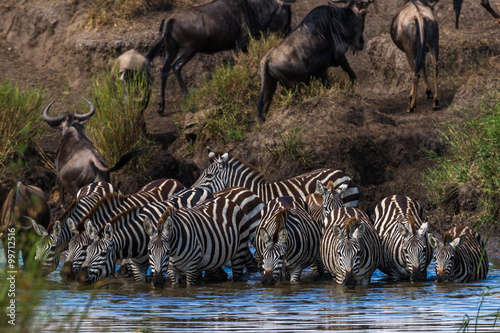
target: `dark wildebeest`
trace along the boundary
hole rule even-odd
[[[120,55],[115,61],[113,66],[112,75],[118,75],[122,83],[124,98],[127,101],[127,84],[135,80],[145,88],[144,96],[145,107],[149,103],[150,93],[153,81],[152,72],[149,60],[137,51],[133,49]]]
[[[428,99],[434,98],[433,106],[434,110],[440,109],[437,86],[437,65],[439,50],[439,29],[437,21],[435,20],[431,6],[427,0],[411,0],[402,7],[395,15],[391,23],[390,32],[393,41],[398,48],[405,52],[408,63],[413,72],[413,85],[410,94],[407,112],[415,111],[418,83],[420,75],[422,72],[424,83],[424,88]],[[428,83],[425,68],[425,63],[427,48],[433,56],[434,76],[434,95],[432,92]]]
[[[214,0],[213,2],[177,12],[171,15],[168,19],[161,40],[152,48],[147,57],[151,62],[164,46],[166,52],[163,67],[161,71],[161,94],[158,111],[161,116],[164,111],[166,80],[171,67],[185,96],[188,92],[187,86],[182,78],[181,71],[182,67],[198,52],[212,54],[221,51],[234,49],[236,51],[241,50],[245,51],[251,35],[258,38],[260,32],[271,31],[285,34],[290,30],[291,16],[291,10],[290,5],[297,0]]]
[[[50,221],[50,210],[43,192],[40,188],[29,185],[24,185],[21,181],[17,181],[13,187],[9,192],[1,210],[0,233],[3,244],[7,267],[12,268],[11,264],[17,267],[19,264],[19,258],[18,254],[20,249],[23,258],[24,266],[29,267],[31,263],[30,254],[34,256],[34,239],[29,239],[36,234],[28,231],[32,228],[31,221],[28,217],[35,220],[46,228]],[[10,261],[13,259],[14,263]]]
[[[459,18],[463,1],[464,0],[453,0],[453,9],[455,13],[456,18],[455,27],[457,30],[459,27]],[[489,0],[481,0],[481,4],[494,18],[500,22],[500,14],[491,7]]]
[[[260,94],[257,106],[259,118],[264,121],[279,81],[287,90],[302,82],[306,83],[313,77],[324,79],[323,83],[327,86],[327,69],[331,66],[340,66],[349,75],[352,85],[356,77],[345,56],[346,51],[351,47],[355,52],[364,48],[363,32],[366,13],[366,7],[375,0],[351,0],[344,8],[328,5],[319,6],[311,10],[298,27],[294,30],[279,44],[271,49],[262,59],[260,65],[260,73],[262,82]]]
[[[57,179],[60,195],[61,204],[65,205],[64,196],[64,189],[74,198],[80,188],[92,182],[103,181],[109,182],[110,177],[110,173],[121,169],[128,161],[142,152],[141,149],[124,154],[117,163],[112,167],[108,167],[102,154],[98,151],[90,140],[85,135],[83,129],[83,123],[89,119],[95,112],[95,107],[89,100],[83,99],[90,105],[90,111],[85,114],[73,114],[67,113],[63,115],[55,117],[48,116],[48,112],[54,101],[51,102],[45,109],[43,113],[44,119],[51,127],[62,130],[63,136],[57,152],[55,164],[57,173]]]

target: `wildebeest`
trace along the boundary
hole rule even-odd
[[[271,49],[262,59],[260,64],[261,90],[257,106],[259,118],[264,121],[277,86],[278,80],[287,90],[302,82],[306,83],[313,77],[323,79],[324,84],[327,85],[327,68],[333,66],[340,66],[349,75],[352,85],[356,77],[345,56],[346,51],[351,48],[355,51],[363,50],[364,44],[363,36],[366,8],[375,0],[350,0],[346,7],[342,8],[330,5],[319,6],[311,10],[297,28],[290,33],[281,43]],[[337,0],[334,2],[343,2],[346,0]]]
[[[164,111],[165,91],[167,77],[171,67],[185,96],[188,92],[187,86],[182,78],[181,71],[182,67],[198,52],[210,54],[226,50],[245,50],[251,36],[258,37],[259,33],[268,31],[286,34],[290,30],[291,14],[290,5],[296,0],[214,0],[213,2],[177,12],[170,16],[167,21],[162,38],[151,50],[147,56],[150,61],[159,53],[162,48],[167,49],[161,73],[161,94],[158,112],[162,115]]]
[[[463,1],[464,0],[453,0],[453,9],[455,13],[456,19],[455,24],[455,28],[458,29],[459,27],[459,18]],[[489,0],[481,0],[481,5],[496,19],[500,21],[500,14],[492,8],[489,2]]]
[[[30,265],[30,249],[33,256],[34,254],[34,244],[30,238],[30,234],[35,235],[28,231],[32,226],[31,221],[28,217],[35,220],[46,228],[49,224],[50,220],[50,210],[43,192],[40,188],[30,185],[24,185],[21,181],[17,181],[13,187],[9,192],[1,208],[0,233],[4,248],[4,252],[6,259],[6,264],[10,266],[9,254],[13,254],[10,259],[15,259],[14,265],[19,265],[18,258],[19,249],[21,252],[25,268]]]
[[[434,17],[432,8],[430,4],[427,0],[409,0],[395,15],[392,20],[390,30],[391,37],[396,46],[406,54],[408,63],[413,72],[413,85],[410,92],[409,103],[407,111],[411,112],[415,111],[417,91],[420,74],[423,74],[424,88],[428,99],[433,98],[433,106],[434,110],[440,109],[437,86],[437,64],[439,52],[439,29],[438,24]],[[432,92],[428,83],[425,68],[425,63],[427,48],[433,56],[434,76],[434,95]]]
[[[95,112],[95,107],[89,100],[82,99],[90,105],[90,111],[85,114],[73,114],[67,113],[60,116],[52,117],[47,114],[54,101],[49,104],[43,112],[44,119],[52,128],[61,129],[63,136],[57,152],[55,164],[57,173],[57,181],[60,194],[61,205],[64,205],[64,190],[66,190],[73,198],[81,187],[92,182],[103,181],[109,182],[110,173],[121,169],[128,161],[142,152],[141,150],[136,150],[125,154],[120,159],[113,167],[108,167],[102,154],[98,151],[90,140],[85,136],[82,124],[89,119]]]
[[[115,61],[113,67],[112,74],[118,74],[122,83],[124,98],[127,101],[127,83],[129,83],[133,80],[138,80],[137,83],[142,85],[144,89],[144,103],[145,107],[149,103],[150,93],[153,81],[150,61],[136,50],[132,49],[119,56]]]

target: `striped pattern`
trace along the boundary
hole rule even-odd
[[[91,244],[93,240],[85,231],[85,222],[90,220],[94,227],[98,230],[120,213],[128,210],[133,207],[141,207],[151,202],[164,201],[185,187],[175,179],[158,179],[147,184],[137,192],[129,195],[123,195],[119,193],[109,193],[100,199],[93,207],[78,223],[72,220],[67,220],[70,228],[74,235],[69,242],[67,256],[61,272],[62,277],[74,278],[85,260],[87,246]]]
[[[34,224],[34,230],[43,237],[37,242],[35,260],[43,262],[42,267],[42,272],[47,275],[58,267],[61,252],[67,249],[68,243],[73,235],[68,224],[69,220],[77,221],[87,214],[100,199],[110,193],[116,192],[111,184],[104,182],[95,182],[85,186],[80,189],[75,198],[66,211],[57,219],[49,224],[47,230],[40,226]]]
[[[263,285],[271,285],[286,278],[288,273],[292,282],[299,281],[302,270],[311,265],[313,271],[323,276],[323,267],[320,256],[321,224],[311,217],[306,202],[300,198],[286,196],[268,201],[262,212],[262,217],[256,231],[256,249],[263,262],[264,274],[262,281]]]
[[[168,268],[169,250],[167,241],[157,229],[158,222],[167,209],[172,208],[178,209],[182,207],[186,208],[190,208],[208,199],[214,198],[214,195],[209,190],[201,188],[191,188],[180,191],[166,201],[148,204],[141,211],[139,215],[140,220],[143,221],[145,229],[150,238],[148,246],[148,252],[149,262],[153,276],[152,285],[156,287],[160,287],[164,285]]]
[[[424,211],[418,202],[406,196],[400,195],[395,195],[384,199],[375,207],[374,214],[374,225],[381,239],[383,256],[379,269],[393,279],[410,279],[411,281],[427,279],[427,268],[432,258],[432,249],[429,244],[427,239],[428,223],[424,221]]]
[[[316,188],[316,181],[318,180],[325,184],[331,180],[336,188],[341,184],[347,184],[348,186],[342,197],[345,206],[357,207],[359,200],[359,191],[350,177],[340,170],[326,169],[319,169],[290,179],[272,183],[265,183],[264,174],[254,167],[236,157],[231,157],[230,152],[222,154],[222,153],[209,152],[209,158],[213,159],[213,163],[207,167],[192,187],[205,187],[209,188],[214,192],[219,191],[227,187],[238,186],[248,188],[261,198],[264,203],[281,196],[294,196],[303,199],[309,194],[314,192]]]
[[[321,255],[324,265],[331,273],[334,280],[339,284],[351,286],[358,284],[368,284],[374,271],[377,269],[382,259],[382,252],[381,243],[377,232],[371,223],[368,215],[359,209],[348,207],[340,207],[332,211],[325,219],[325,225],[321,242]]]
[[[225,198],[218,197],[204,202],[192,208],[168,209],[158,221],[158,234],[165,239],[169,252],[169,259],[168,274],[173,284],[177,285],[181,283],[181,272],[185,273],[188,286],[194,285],[204,271],[206,277],[220,279],[227,277],[221,266],[231,260],[232,266],[233,280],[238,280],[243,271],[243,263],[247,242],[240,238],[240,228],[246,224],[246,217],[240,207],[233,202]]]
[[[488,259],[484,243],[481,239],[480,235],[467,226],[456,226],[444,233],[442,242],[435,238],[430,233],[428,236],[430,245],[435,249],[434,258],[435,258],[436,282],[467,282],[473,280],[483,279],[487,276],[488,270]]]
[[[317,180],[316,192],[308,195],[305,200],[309,207],[311,212],[311,216],[324,225],[324,221],[327,216],[336,208],[343,207],[342,194],[347,188],[347,184],[342,184],[336,189],[332,181],[329,181],[327,185],[322,185],[324,184]]]

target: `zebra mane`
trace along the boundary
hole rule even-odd
[[[91,217],[98,210],[106,203],[114,199],[117,200],[123,200],[125,196],[123,194],[115,192],[111,192],[107,193],[101,198],[99,200],[91,209],[88,213],[84,215],[78,223],[76,229],[79,233],[85,231],[85,221]]]
[[[157,231],[159,235],[162,225],[168,216],[170,216],[175,212],[175,208],[172,206],[168,206],[165,211],[161,216],[158,221],[157,226]]]
[[[131,206],[133,207],[128,207],[125,211],[121,212],[112,218],[108,223],[112,225],[113,226],[119,223],[123,218],[128,216],[131,215],[137,211],[137,210],[142,208],[142,206]],[[104,224],[99,230],[98,234],[101,238],[104,234],[104,230],[106,226],[106,224]]]
[[[276,227],[272,238],[273,242],[277,242],[279,239],[279,233],[281,229],[286,227],[286,221],[288,220],[288,216],[290,212],[290,208],[288,207],[284,207],[279,210],[275,217]]]
[[[330,180],[327,184],[326,187],[328,190],[333,192],[335,189],[334,182]]]
[[[62,219],[64,219],[76,205],[77,204],[77,200],[73,200],[67,209],[56,219],[49,224],[47,228],[47,232],[50,233],[52,230],[56,221],[62,221]]]
[[[354,230],[355,229],[357,225],[358,219],[355,215],[354,217],[349,218],[346,222],[346,235],[350,236],[353,234]]]
[[[412,235],[415,235],[416,230],[415,223],[415,219],[413,215],[410,215],[408,218],[408,223],[410,227],[410,231]]]
[[[234,165],[242,164],[252,171],[252,173],[256,175],[257,177],[264,178],[264,173],[256,167],[249,163],[243,160],[237,156],[230,154],[230,157],[226,164],[230,165],[233,169]],[[214,151],[215,156],[219,155],[220,156],[224,154],[224,152],[220,151]]]
[[[449,232],[445,232],[443,235],[443,241],[442,241],[445,246],[449,245],[453,239],[452,234]]]

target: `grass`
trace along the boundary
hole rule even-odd
[[[446,143],[446,153],[441,155],[429,150],[429,158],[435,162],[435,166],[427,170],[423,176],[423,183],[427,190],[429,201],[437,206],[449,204],[455,200],[461,188],[474,192],[478,202],[477,213],[473,221],[477,225],[485,223],[493,224],[497,222],[500,217],[500,208],[498,204],[500,200],[500,90],[490,90],[475,105],[471,105],[460,111],[465,121],[458,123],[448,123],[438,128]]]
[[[14,158],[25,153],[28,147],[33,146],[43,133],[45,128],[41,110],[43,107],[42,105],[44,93],[42,90],[34,88],[23,90],[17,85],[8,80],[0,82],[0,166],[4,167]]]
[[[462,321],[461,327],[457,332],[477,332],[486,329],[489,331],[498,326],[497,323],[500,318],[500,307],[496,312],[488,314],[481,314],[481,309],[484,302],[486,296],[493,297],[498,297],[498,288],[484,287],[481,294],[476,316],[472,317],[465,315]],[[486,323],[481,323],[480,320],[488,321]]]
[[[312,157],[308,154],[305,148],[303,140],[303,136],[306,131],[299,126],[283,133],[279,133],[279,136],[281,143],[277,148],[269,149],[271,154],[275,160],[281,160],[290,157],[294,160],[299,160],[304,167],[310,167],[313,161]]]

